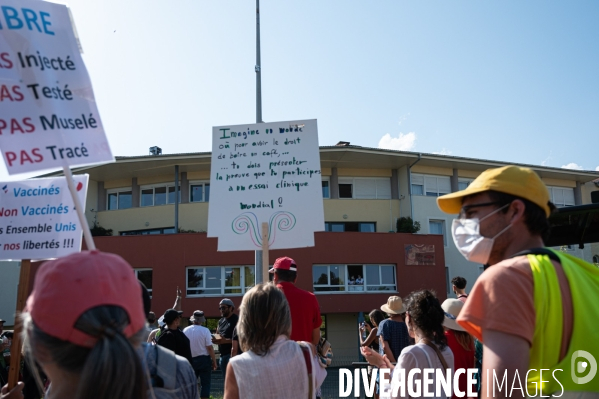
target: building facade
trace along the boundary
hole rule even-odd
[[[278,256],[291,256],[298,262],[298,286],[316,294],[320,304],[327,336],[334,346],[337,361],[356,361],[358,354],[358,322],[362,313],[380,307],[390,295],[406,296],[412,291],[425,288],[434,289],[443,301],[451,291],[449,281],[458,274],[468,280],[468,291],[482,271],[482,266],[467,262],[456,249],[451,237],[451,217],[437,209],[436,197],[464,188],[485,169],[507,165],[502,162],[358,147],[344,144],[320,149],[325,224],[322,232],[315,233],[315,247],[270,251],[270,265]],[[94,237],[98,249],[119,254],[131,264],[139,278],[152,290],[154,312],[160,314],[174,303],[176,287],[183,289],[183,312],[189,316],[196,309],[202,309],[208,317],[218,317],[218,301],[229,296],[238,306],[245,291],[255,283],[254,253],[250,251],[218,252],[216,239],[206,237],[210,197],[210,153],[118,157],[115,163],[76,169],[74,173],[89,173],[90,179],[85,212],[91,227],[113,230],[112,236]],[[599,176],[597,172],[531,166],[549,187],[553,202],[559,207],[590,203],[590,192],[597,189],[591,181]],[[396,220],[408,215],[421,225],[417,234],[396,233]],[[593,254],[588,247],[583,250],[575,248],[561,248],[592,262]],[[175,184],[179,186],[178,222],[175,221]],[[349,284],[352,276],[364,278],[364,285]]]

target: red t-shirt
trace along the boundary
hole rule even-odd
[[[276,285],[284,292],[290,307],[292,322],[291,340],[298,341],[304,341],[311,342],[313,330],[320,327],[322,323],[318,301],[313,293],[298,288],[292,283],[286,282],[282,282]]]
[[[475,357],[474,348],[474,344],[470,350],[466,350],[457,340],[452,330],[446,330],[445,335],[447,339],[447,343],[454,356],[454,371],[461,368],[465,369],[474,368]],[[466,373],[459,375],[458,386],[459,390],[467,394],[467,370]],[[454,394],[451,399],[455,399],[458,397]],[[472,388],[476,393],[476,387]]]

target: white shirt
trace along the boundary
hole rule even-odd
[[[407,380],[409,371],[413,369],[436,369],[443,370],[441,362],[436,352],[431,348],[425,344],[421,343],[416,343],[418,344],[405,347],[401,353],[396,366],[391,375],[397,374],[395,378],[391,377],[391,384],[382,384],[381,397],[406,398],[410,398],[407,386],[407,381],[405,383],[405,396],[402,396],[399,389],[396,396],[392,396],[392,390],[399,382],[401,375],[398,371],[401,369],[405,369],[405,379]],[[450,348],[447,346],[440,352],[451,370],[450,374],[453,381],[454,363],[454,356]],[[429,385],[428,391],[434,393],[436,387],[434,383]],[[437,399],[447,399],[442,389],[440,397],[432,396]],[[424,389],[421,381],[421,397],[424,396]],[[417,374],[416,379],[422,380],[422,374]],[[414,380],[413,389],[416,390],[416,383]],[[435,377],[434,374],[432,377],[434,382]]]
[[[239,397],[246,399],[262,399],[266,398],[289,399],[303,399],[308,397],[309,383],[314,385],[312,398],[315,398],[316,389],[321,385],[326,376],[326,370],[320,366],[313,355],[311,359],[313,372],[312,381],[309,381],[305,359],[299,344],[281,335],[271,347],[269,353],[265,356],[259,356],[250,350],[230,359],[230,364],[234,371],[239,391]]]
[[[187,336],[190,341],[190,345],[192,357],[203,356],[209,355],[208,352],[207,347],[212,346],[212,340],[210,332],[207,328],[199,325],[193,325],[186,327],[182,332]]]

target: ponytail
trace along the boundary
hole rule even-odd
[[[127,313],[121,307],[105,305],[93,308],[85,312],[77,321],[74,327],[91,336],[97,338],[95,345],[91,348],[82,347],[53,337],[40,330],[32,321],[27,329],[30,340],[31,349],[39,345],[47,349],[57,366],[69,372],[79,374],[80,378],[75,399],[111,399],[116,398],[139,399],[146,399],[148,386],[141,357],[134,347],[139,345],[143,338],[143,330],[128,339],[122,332],[129,323]]]
[[[437,345],[442,351],[447,345],[447,340],[445,336],[443,326],[444,316],[444,312],[434,292],[429,290],[420,290],[412,293],[406,300],[406,309],[410,316],[410,322],[422,331],[422,333]]]

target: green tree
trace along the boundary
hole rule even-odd
[[[413,221],[411,217],[401,217],[397,219],[397,221],[396,228],[398,233],[417,233],[420,229],[421,227],[419,222],[417,221]]]

